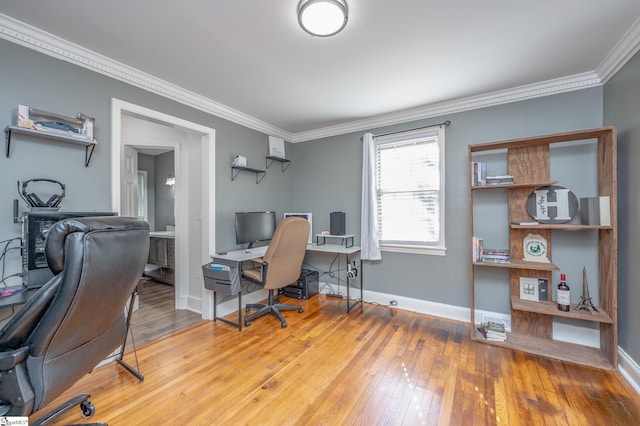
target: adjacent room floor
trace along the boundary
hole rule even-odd
[[[139,296],[139,309],[132,314],[132,326],[133,336],[136,346],[139,347],[147,343],[164,337],[172,333],[185,328],[202,320],[200,314],[187,310],[175,310],[175,287],[155,281],[148,278]],[[128,339],[130,348],[131,335]]]

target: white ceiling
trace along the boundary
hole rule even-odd
[[[348,0],[349,22],[343,32],[331,38],[312,37],[299,28],[296,15],[297,0],[184,0],[180,1],[134,0],[87,1],[83,0],[22,0],[0,2],[0,37],[39,48],[34,41],[27,43],[6,27],[27,24],[43,31],[37,37],[59,36],[47,40],[51,43],[68,43],[65,48],[82,56],[93,54],[93,60],[125,64],[145,78],[155,78],[194,96],[208,108],[227,110],[232,121],[256,122],[252,127],[296,141],[337,133],[342,129],[369,128],[428,116],[435,107],[440,115],[452,102],[483,103],[494,97],[507,101],[521,93],[532,96],[600,84],[638,49],[640,34],[640,1],[636,0],[483,0],[428,1],[424,0]]]

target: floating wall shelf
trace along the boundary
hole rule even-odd
[[[266,169],[267,169],[271,166],[274,161],[279,162],[281,163],[282,171],[283,172],[288,168],[291,163],[291,160],[285,159],[278,157],[271,156],[267,156],[266,159]]]
[[[231,168],[232,172],[231,177],[232,182],[237,177],[239,173],[243,171],[253,173],[255,173],[256,177],[256,184],[260,183],[266,174],[266,171],[245,167],[235,166],[231,166]]]
[[[11,137],[13,133],[26,135],[38,138],[80,145],[85,147],[85,167],[88,167],[94,150],[97,143],[96,139],[90,140],[84,139],[71,136],[49,133],[24,128],[15,126],[8,126],[4,129],[6,136],[6,157],[10,157]]]

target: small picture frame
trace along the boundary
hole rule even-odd
[[[522,277],[519,278],[520,290],[520,299],[525,300],[535,301],[539,301],[539,283],[538,278]]]

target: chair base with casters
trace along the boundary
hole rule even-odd
[[[59,416],[65,413],[77,405],[82,411],[82,418],[89,418],[93,416],[96,410],[94,405],[89,400],[90,394],[81,394],[69,400],[47,413],[32,424],[35,426],[43,426],[48,424],[54,420]],[[84,426],[107,426],[107,423],[90,423],[88,424],[84,424]]]
[[[282,329],[287,327],[287,323],[280,311],[291,310],[296,310],[300,313],[304,312],[302,306],[298,305],[294,305],[280,304],[278,299],[274,297],[274,290],[269,290],[268,303],[266,304],[246,304],[246,312],[248,312],[252,309],[260,309],[244,318],[244,322],[246,327],[250,326],[251,320],[269,313],[275,315],[281,322]]]

